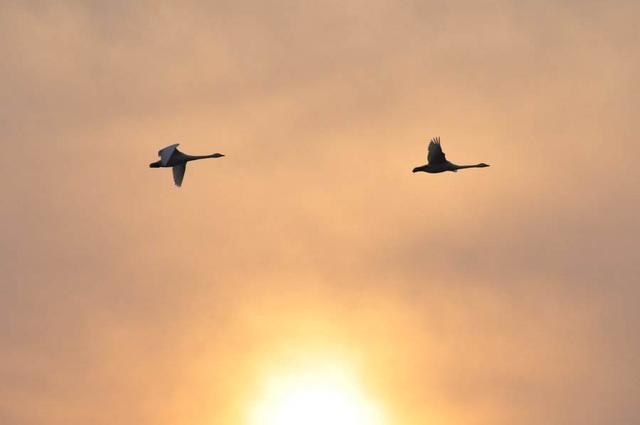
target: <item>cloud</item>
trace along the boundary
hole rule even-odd
[[[309,6],[292,2],[191,2],[187,3],[101,2],[7,4],[0,7],[2,72],[0,117],[5,142],[0,164],[6,185],[0,218],[6,225],[0,245],[0,376],[0,421],[8,424],[65,423],[242,423],[242,411],[264,367],[312,352],[346,356],[361,369],[370,391],[379,395],[397,423],[627,423],[637,422],[634,365],[640,345],[634,333],[637,214],[635,119],[638,62],[633,33],[636,4],[559,3],[323,2]],[[159,148],[178,141],[190,153],[225,152],[225,162],[194,164],[181,191],[172,189],[170,173],[146,168]],[[426,139],[440,134],[447,156],[458,163],[488,161],[492,168],[454,175],[416,176],[409,171],[424,161]]]

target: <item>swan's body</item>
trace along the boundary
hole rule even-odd
[[[452,163],[447,160],[443,151],[442,150],[439,136],[431,140],[428,147],[428,153],[427,157],[428,163],[424,165],[413,168],[413,172],[441,173],[442,172],[449,171],[456,172],[461,169],[472,168],[481,168],[488,167],[488,164],[482,163],[471,165],[457,165]]]
[[[175,144],[164,148],[159,151],[160,160],[149,165],[151,168],[172,167],[174,182],[176,186],[180,187],[182,183],[186,169],[187,162],[202,159],[223,157],[224,155],[219,153],[215,153],[211,155],[194,156],[185,154],[179,151],[177,148],[180,144]]]

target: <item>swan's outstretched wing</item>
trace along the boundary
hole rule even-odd
[[[172,156],[177,152],[177,148],[180,144],[174,144],[160,150],[158,153],[161,159],[161,162],[162,166],[167,166]]]
[[[431,140],[428,147],[428,154],[427,158],[430,165],[441,164],[447,162],[445,155],[442,150],[439,136]]]
[[[186,169],[186,163],[181,163],[183,164],[176,165],[172,167],[174,182],[176,186],[181,187],[182,183]]]

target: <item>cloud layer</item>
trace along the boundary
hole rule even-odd
[[[5,225],[0,247],[0,421],[4,424],[243,424],[247,404],[270,366],[320,357],[349,358],[396,424],[637,424],[640,340],[637,332],[638,218],[638,99],[637,6],[635,2],[397,2],[373,1],[282,2],[68,2],[62,6],[36,1],[0,5],[2,69],[0,118],[4,152],[0,160],[5,189],[0,217]],[[178,140],[187,153],[224,152],[227,158],[189,166],[183,188],[174,191],[169,171],[147,169],[157,150]],[[410,169],[425,162],[426,139],[439,134],[448,157],[458,163],[488,161],[492,168],[448,175],[413,175]]]

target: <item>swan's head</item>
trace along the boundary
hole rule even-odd
[[[485,163],[481,163],[476,166],[483,168],[486,167],[489,167],[489,165]]]
[[[157,168],[161,167],[161,161],[157,161],[157,162],[150,163],[149,166],[151,168]]]
[[[226,156],[224,154],[216,153],[215,153],[210,156],[213,158],[217,158]]]

